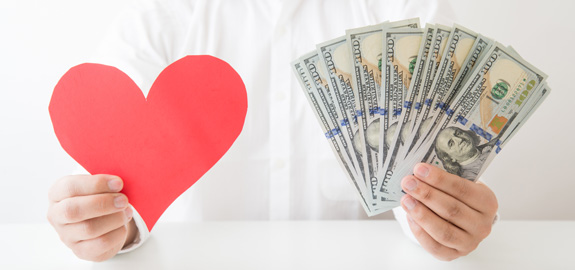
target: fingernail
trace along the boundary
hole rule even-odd
[[[121,195],[120,195],[115,198],[114,199],[114,203],[115,207],[120,208],[125,208],[127,205],[127,200],[125,196]]]
[[[403,203],[408,210],[412,210],[415,206],[416,202],[409,196],[407,196],[403,201]]]
[[[108,184],[109,189],[113,192],[117,192],[121,190],[122,186],[122,182],[121,180],[117,178],[112,178],[114,179],[110,179],[107,184]]]
[[[404,178],[403,184],[404,188],[408,190],[408,191],[412,191],[417,187],[417,183],[413,178],[408,176],[409,177]]]
[[[418,177],[420,178],[424,178],[428,176],[429,174],[429,170],[426,165],[420,164],[418,164],[414,169],[414,174]]]
[[[125,224],[126,223],[133,217],[133,209],[132,211],[131,207],[127,207],[124,211],[126,220]]]

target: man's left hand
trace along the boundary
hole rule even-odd
[[[401,200],[401,205],[407,213],[408,222],[414,235],[421,245],[425,249],[438,259],[449,261],[468,254],[477,248],[480,242],[490,234],[492,226],[498,207],[497,200],[494,193],[483,183],[470,181],[442,170],[429,164],[420,163],[414,167],[414,175],[407,176],[402,179],[402,188],[407,193]]]

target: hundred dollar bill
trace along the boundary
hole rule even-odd
[[[362,206],[367,213],[371,213],[370,207],[365,198],[363,188],[356,181],[357,177],[357,173],[353,167],[345,148],[343,146],[345,143],[339,127],[333,120],[334,118],[332,110],[329,109],[326,93],[316,87],[318,84],[310,74],[305,65],[302,61],[297,60],[292,63],[292,68],[302,88],[304,93],[310,104],[319,122],[323,132],[346,175],[349,181],[353,184],[360,199]]]
[[[457,39],[457,29],[452,30],[451,28],[442,25],[438,25],[437,29],[432,38],[431,53],[425,64],[425,69],[423,75],[423,83],[419,85],[420,89],[418,90],[414,90],[415,100],[410,100],[409,104],[404,104],[407,106],[414,106],[414,112],[409,115],[409,120],[407,120],[405,124],[409,124],[403,137],[403,143],[398,155],[401,160],[409,149],[409,139],[412,133],[417,132],[421,123],[421,115],[423,106],[426,99],[434,89],[433,90],[434,83],[438,80],[436,79],[444,70],[439,69],[445,67],[445,59],[444,55],[447,56],[448,52],[447,48],[448,40],[453,40],[455,35]],[[461,61],[466,57],[462,56]]]
[[[451,32],[451,28],[443,25],[437,25],[431,33],[431,38],[429,39],[429,33],[425,33],[430,42],[423,41],[421,46],[429,44],[427,48],[420,48],[419,57],[426,55],[420,72],[420,78],[415,78],[422,80],[418,83],[417,81],[411,83],[404,101],[401,116],[394,134],[392,143],[384,164],[382,170],[388,175],[394,171],[396,166],[404,159],[407,147],[406,142],[414,127],[413,123],[416,121],[416,115],[420,112],[421,104],[416,101],[421,97],[425,97],[430,88],[446,44]],[[411,107],[415,104],[415,108]]]
[[[499,140],[495,145],[496,149],[491,152],[479,174],[480,175],[484,172],[488,164],[493,160],[496,155],[500,153],[507,143],[517,132],[525,123],[538,108],[548,95],[551,90],[545,81],[533,92],[521,111],[516,115],[514,121],[510,120],[511,124],[504,133],[503,130]]]
[[[405,97],[404,107],[414,101],[417,95],[421,85],[424,68],[432,42],[434,33],[436,29],[433,24],[427,24],[425,29],[423,31],[424,33],[419,46],[419,51],[417,55],[416,62],[413,66],[412,79],[406,94]],[[394,144],[389,141],[395,136],[396,126],[389,127],[388,124],[387,114],[381,117],[383,118],[383,124],[380,125],[380,134],[384,134],[380,138],[379,151],[383,152],[391,148],[390,146]],[[380,99],[384,105],[385,103],[385,94],[389,88],[389,82],[384,79],[381,80],[385,82],[383,95]],[[410,115],[412,111],[412,106],[407,106],[402,113],[402,122],[404,119],[405,115]],[[383,165],[381,163],[380,170]],[[388,131],[389,135],[385,133]]]
[[[404,105],[408,104],[415,99],[420,88],[423,72],[425,68],[426,61],[428,57],[432,42],[434,33],[436,29],[433,24],[427,24],[423,32],[416,59],[416,63],[409,66],[414,68],[413,69],[412,77],[407,93],[404,97],[405,100]],[[382,117],[382,123],[380,127],[380,152],[389,152],[388,155],[393,155],[394,147],[390,147],[399,141],[393,138],[399,134],[401,135],[405,134],[401,128],[398,133],[397,128],[398,124],[389,126],[389,121],[388,114],[384,114]],[[384,76],[390,79],[382,79],[384,82],[384,90],[380,99],[382,100],[384,110],[386,110],[386,102],[385,95],[390,91],[391,72],[393,71],[385,69]],[[387,199],[390,199],[389,192],[383,193],[381,189],[384,186],[383,181],[378,181],[377,189],[381,196],[387,197]],[[411,114],[412,110],[412,106],[407,106],[403,111],[400,122],[406,120],[405,116]],[[384,172],[384,163],[380,165],[377,178],[379,179],[383,179],[382,174]]]
[[[382,109],[384,112],[381,118],[383,127],[378,131],[384,136],[380,140],[382,145],[379,148],[383,153],[388,151],[401,116],[403,103],[415,69],[419,50],[425,29],[389,29],[384,32],[382,41],[384,42],[386,55],[385,59],[384,88],[382,92]],[[376,189],[379,194],[380,200],[389,200],[389,193],[387,189],[387,178],[376,175]],[[384,169],[379,171],[385,173]]]
[[[358,122],[359,140],[356,140],[361,148],[362,163],[364,167],[364,178],[372,192],[372,196],[371,201],[378,201],[375,190],[376,182],[376,173],[380,157],[378,152],[379,134],[380,106],[379,98],[381,94],[381,80],[382,58],[383,47],[382,40],[382,33],[385,28],[410,27],[419,27],[419,18],[389,23],[385,23],[359,28],[346,30],[346,42],[350,52],[350,58],[352,66],[352,88],[355,98],[356,113],[359,119]]]
[[[502,138],[501,148],[503,148],[508,141],[516,134],[516,131],[520,129],[531,116],[538,108],[541,104],[548,96],[551,90],[545,81],[542,85],[540,90],[535,92],[529,101],[530,101],[526,106],[527,110],[522,110],[517,117],[517,125],[506,134]]]
[[[412,151],[413,147],[418,141],[422,132],[426,131],[430,126],[432,119],[430,112],[435,97],[443,97],[452,84],[455,78],[458,74],[474,43],[477,38],[477,33],[456,24],[448,39],[440,60],[430,87],[426,90],[427,92],[419,95],[415,104],[416,113],[413,113],[411,121],[411,132],[406,140],[405,146],[399,154],[403,158]]]
[[[354,134],[349,124],[349,122],[345,108],[345,104],[343,104],[340,92],[334,90],[330,83],[329,73],[325,65],[317,51],[312,51],[301,57],[300,60],[304,65],[315,84],[316,89],[320,92],[325,93],[326,97],[325,102],[325,107],[329,110],[329,114],[334,125],[340,129],[340,133],[337,135],[341,137],[342,145],[347,156],[352,162],[353,168],[358,176],[361,172],[356,157],[352,142]]]
[[[353,89],[352,78],[352,67],[350,51],[346,41],[346,35],[317,45],[317,49],[320,58],[323,62],[327,69],[330,84],[337,98],[341,110],[344,116],[341,125],[345,127],[351,142],[355,161],[358,166],[358,182],[367,189],[368,185],[364,177],[365,174],[362,156],[363,146],[360,141],[358,119],[355,106],[356,103]]]
[[[508,128],[515,125],[518,116],[522,110],[532,110],[526,106],[538,104],[528,100],[533,96],[541,96],[536,93],[547,77],[545,74],[514,54],[509,52],[502,44],[495,43],[474,71],[443,116],[440,127],[433,134],[430,141],[418,151],[415,159],[409,161],[406,167],[412,168],[418,162],[426,162],[467,179],[475,181],[490,161],[488,159],[492,151],[496,151],[501,143],[501,138],[506,136],[506,132],[513,132]],[[410,171],[401,169],[401,174],[395,173],[392,178],[391,183],[395,189],[401,190],[400,181]]]
[[[414,153],[427,141],[440,123],[443,114],[455,96],[473,72],[476,65],[484,56],[493,43],[493,41],[481,35],[477,35],[474,39],[473,32],[457,25],[455,30],[463,30],[456,32],[460,35],[458,42],[456,36],[449,41],[449,45],[446,49],[445,58],[439,68],[439,70],[430,91],[425,99],[421,113],[415,127],[418,131],[413,132],[408,139],[409,143],[406,155]],[[472,43],[471,49],[468,49],[469,43]]]

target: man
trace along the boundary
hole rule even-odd
[[[449,7],[441,2],[417,0],[359,1],[281,1],[247,0],[147,1],[141,0],[115,23],[111,33],[103,42],[99,53],[94,62],[115,66],[129,75],[146,95],[154,80],[164,67],[186,55],[209,54],[228,62],[241,76],[246,86],[249,107],[242,133],[224,157],[191,188],[176,200],[164,214],[161,220],[186,221],[221,220],[357,219],[367,217],[334,157],[290,68],[290,62],[313,48],[315,44],[344,34],[345,29],[360,27],[385,21],[419,17],[423,20],[447,24],[454,22],[438,15],[437,11],[450,12]],[[49,192],[50,204],[47,217],[64,242],[82,259],[100,261],[112,258],[120,249],[129,250],[143,244],[148,234],[146,226],[129,205],[129,199],[121,193],[122,182],[120,177],[107,175],[75,175],[65,177],[55,183]],[[489,232],[497,206],[495,196],[486,186],[472,183],[428,165],[419,165],[413,177],[406,178],[406,196],[403,201],[415,237],[423,247],[439,259],[450,260],[471,252]],[[452,187],[461,187],[466,191],[464,196]],[[437,197],[425,197],[424,194],[437,194]],[[400,222],[407,222],[408,218],[399,218]],[[480,197],[488,199],[479,204]],[[461,209],[455,213],[449,209]]]
[[[472,131],[468,131],[455,127],[448,127],[438,133],[435,142],[435,151],[439,159],[441,160],[446,171],[470,180],[475,180],[485,162],[492,150],[497,138],[493,139],[489,142],[479,146],[479,137]]]

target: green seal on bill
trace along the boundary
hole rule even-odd
[[[412,76],[416,65],[417,59],[417,57],[413,57],[409,63],[409,71]]]
[[[499,80],[494,86],[491,91],[491,94],[494,99],[499,100],[500,100],[506,96],[508,92],[510,86],[507,82],[503,80]]]

